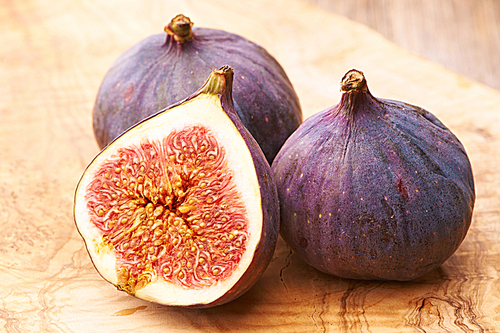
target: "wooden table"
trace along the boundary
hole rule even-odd
[[[0,326],[6,332],[390,332],[500,332],[500,133],[500,93],[470,80],[396,46],[366,27],[298,0],[256,0],[249,2],[233,0],[179,1],[77,1],[1,1],[0,12],[0,220]],[[105,73],[119,54],[146,36],[161,32],[165,24],[178,12],[190,16],[197,26],[223,29],[240,34],[262,45],[279,60],[289,75],[298,93],[306,117],[338,102],[340,96],[338,85],[343,73],[352,68],[364,70],[374,96],[401,100],[424,107],[438,116],[460,139],[468,151],[475,175],[477,200],[471,230],[458,250],[441,268],[413,282],[379,282],[346,280],[323,274],[305,264],[280,241],[273,260],[264,275],[248,293],[227,305],[203,310],[171,308],[149,303],[119,292],[101,278],[94,269],[74,224],[72,213],[74,189],[85,167],[98,152],[92,130],[91,110],[98,87]]]
[[[500,51],[500,2],[495,0],[470,0],[466,1],[446,0],[434,1],[420,0],[304,0],[322,8],[347,17],[368,26],[378,32],[391,41],[419,55],[437,62],[465,76],[494,88],[500,91],[500,61],[498,60]]]

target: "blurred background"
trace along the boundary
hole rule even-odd
[[[419,55],[439,63],[450,69],[500,91],[500,0],[441,0],[437,1],[417,0],[304,0],[307,2],[366,25],[377,31],[391,41]]]

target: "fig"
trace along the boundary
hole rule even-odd
[[[281,211],[280,234],[293,251],[307,263],[323,272],[345,278],[372,280],[413,280],[437,268],[453,254],[462,242],[470,226],[475,198],[474,182],[470,163],[464,147],[457,138],[437,117],[420,107],[398,101],[375,98],[369,91],[364,74],[357,70],[350,70],[341,81],[341,99],[339,103],[309,117],[287,140],[273,162],[272,169],[278,189]]]
[[[149,36],[126,51],[115,61],[104,77],[98,92],[93,111],[93,120],[94,134],[101,149],[132,125],[168,106],[185,98],[200,87],[213,69],[229,64],[237,74],[234,78],[234,88],[233,95],[235,108],[241,120],[261,147],[270,165],[272,160],[286,139],[302,123],[302,112],[298,98],[290,81],[282,67],[264,48],[238,35],[220,30],[204,28],[196,28],[188,17],[181,14],[173,18],[165,28],[165,33]]]
[[[245,293],[259,278],[272,258],[278,237],[279,223],[279,208],[277,191],[270,167],[257,143],[242,124],[235,111],[231,94],[233,71],[228,65],[212,72],[204,85],[189,97],[141,121],[114,140],[97,155],[84,171],[75,193],[74,218],[94,266],[101,275],[120,290],[145,300],[171,306],[208,307],[226,303]]]

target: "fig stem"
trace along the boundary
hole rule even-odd
[[[357,112],[369,112],[366,110],[370,109],[369,105],[373,103],[377,103],[377,99],[370,94],[364,74],[360,71],[355,69],[351,69],[343,77],[340,84],[340,90],[342,94],[340,103],[335,108],[335,112],[340,112],[351,119]]]
[[[204,93],[217,95],[221,95],[227,98],[232,98],[232,84],[234,72],[230,66],[226,65],[218,69],[214,69],[207,80],[203,87],[201,88],[200,93]]]
[[[366,92],[367,88],[366,80],[364,76],[363,72],[355,69],[352,69],[345,74],[341,81],[340,87],[340,91],[345,93],[354,91],[359,92]]]
[[[191,40],[193,38],[193,34],[192,30],[193,22],[191,22],[190,18],[182,14],[178,14],[173,18],[169,24],[165,26],[164,30],[168,35],[173,37],[175,41],[181,44],[187,40]]]

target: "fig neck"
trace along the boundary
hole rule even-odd
[[[231,101],[232,103],[232,87],[234,71],[230,66],[226,65],[218,69],[214,69],[205,83],[200,90],[200,93],[204,93],[214,95],[218,95],[224,102]]]
[[[179,44],[183,44],[186,41],[193,39],[193,33],[192,29],[193,23],[189,18],[182,14],[179,14],[173,18],[169,24],[165,26],[164,31],[168,34],[167,39],[172,38]]]
[[[376,98],[369,91],[365,77],[361,71],[353,69],[347,72],[342,79],[340,85],[340,90],[342,94],[340,103],[335,107],[336,111],[350,118],[354,117],[357,112],[365,112],[371,108],[367,107],[377,102]]]
[[[205,94],[219,99],[222,109],[229,117],[238,129],[240,132],[244,126],[241,121],[235,108],[232,95],[234,71],[230,66],[226,65],[218,69],[214,69],[205,83],[193,96],[199,96]]]

